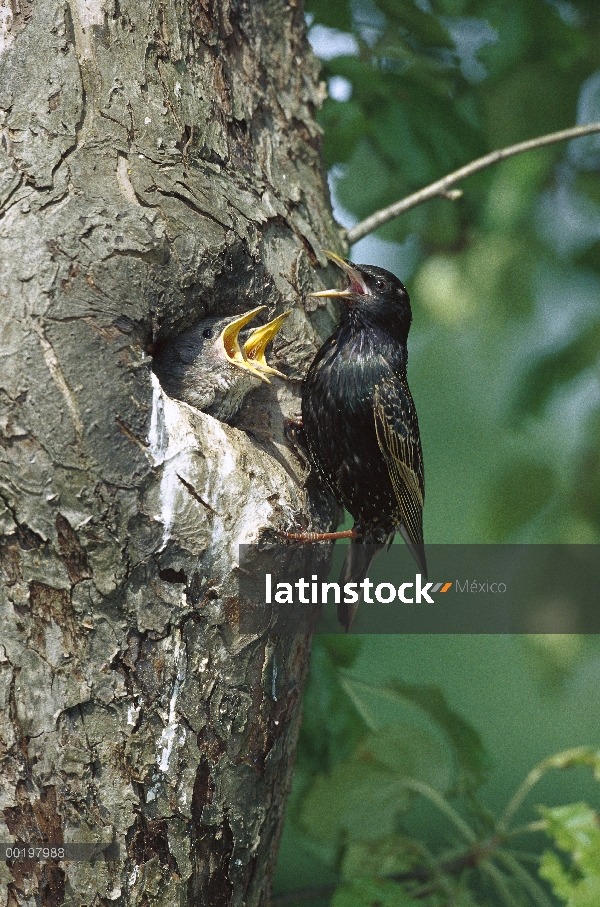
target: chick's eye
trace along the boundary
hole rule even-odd
[[[214,333],[212,329],[210,328],[206,328],[203,332],[203,337],[207,339],[208,339],[212,338]]]
[[[388,287],[386,281],[380,278],[375,281],[375,286],[377,290],[384,290]]]

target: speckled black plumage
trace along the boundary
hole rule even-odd
[[[407,380],[407,340],[412,318],[409,296],[403,284],[390,272],[373,266],[343,263],[335,256],[330,256],[343,266],[350,279],[350,285],[346,291],[328,291],[321,295],[339,295],[342,301],[341,324],[319,351],[305,379],[302,400],[302,424],[310,459],[321,478],[353,517],[358,538],[352,543],[341,581],[360,581],[366,574],[372,557],[361,554],[365,544],[380,546],[390,541],[395,531],[401,532],[422,571],[426,575],[422,520],[424,493],[424,469],[417,415]]]

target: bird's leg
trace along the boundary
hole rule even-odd
[[[301,415],[284,422],[284,435],[290,447],[299,460],[304,468],[308,468],[309,460]]]
[[[327,541],[350,538],[355,539],[359,537],[359,533],[354,529],[331,532],[312,532],[304,531],[295,533],[278,530],[277,535],[289,540],[308,543],[322,541]]]

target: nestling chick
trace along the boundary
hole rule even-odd
[[[289,313],[285,312],[265,325],[249,332],[240,345],[240,331],[259,313],[265,310],[266,306],[260,306],[240,316],[207,318],[173,339],[168,340],[159,346],[154,356],[153,368],[167,394],[226,422],[230,421],[238,411],[246,395],[263,382],[270,383],[268,375],[286,377],[266,363],[265,348],[274,338]]]

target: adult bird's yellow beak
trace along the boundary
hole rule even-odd
[[[286,319],[289,315],[291,311],[286,311],[269,322],[265,325],[254,329],[244,344],[244,352],[249,362],[264,373],[275,375],[286,380],[286,375],[268,365],[265,355],[265,351],[268,344],[272,341]]]
[[[240,330],[244,327],[260,312],[264,310],[267,306],[260,306],[247,313],[231,320],[222,331],[216,343],[221,343],[225,356],[231,363],[249,371],[261,380],[269,384],[269,380],[257,366],[246,357],[239,343],[239,336]]]
[[[350,281],[349,286],[344,290],[330,289],[307,294],[312,297],[327,297],[350,298],[356,295],[368,295],[369,291],[362,276],[358,270],[338,255],[328,250],[324,250],[326,255],[330,260],[341,268],[348,277]]]

